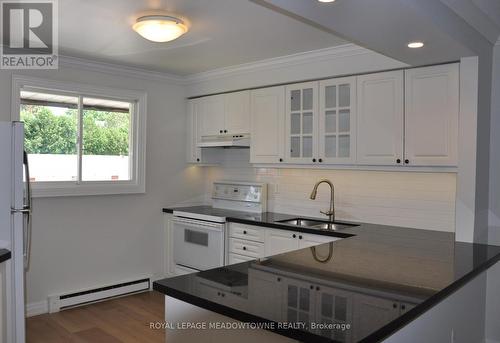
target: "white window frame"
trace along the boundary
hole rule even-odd
[[[133,103],[131,115],[132,132],[131,136],[132,142],[130,155],[131,159],[131,180],[103,181],[72,181],[34,182],[32,186],[34,197],[80,196],[99,195],[145,193],[146,189],[145,179],[146,165],[146,153],[147,93],[139,91],[119,89],[107,87],[44,79],[17,75],[12,75],[12,84],[11,119],[15,121],[20,121],[20,92],[24,87],[34,91],[63,93],[77,97],[93,97],[125,101]],[[79,141],[76,149],[82,149]]]

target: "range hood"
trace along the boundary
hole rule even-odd
[[[200,142],[196,145],[201,148],[216,148],[220,147],[227,148],[249,148],[250,144],[250,134],[239,134],[237,135],[229,134],[226,135],[202,136]]]

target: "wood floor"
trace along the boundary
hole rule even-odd
[[[150,328],[150,322],[164,322],[164,296],[156,292],[147,292],[71,309],[52,314],[48,314],[27,318],[27,343],[34,343],[85,343],[126,343],[165,342],[165,330]]]

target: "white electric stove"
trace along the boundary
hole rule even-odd
[[[231,213],[241,216],[242,212],[248,216],[259,215],[267,210],[267,185],[263,183],[227,181],[219,181],[214,183],[212,193],[212,206],[200,206],[181,208],[173,211],[173,255],[174,263],[178,266],[198,271],[224,266],[225,247],[226,217],[231,216]]]

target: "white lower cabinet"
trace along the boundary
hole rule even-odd
[[[256,259],[253,257],[251,257],[237,254],[233,253],[229,253],[228,256],[228,263],[229,265],[246,262]]]
[[[245,260],[265,257],[322,244],[341,239],[337,237],[323,235],[307,234],[299,232],[254,226],[235,223],[230,223],[229,229],[228,248],[228,263],[239,263]]]
[[[377,329],[395,319],[402,314],[416,306],[415,304],[398,300],[378,297],[361,294],[356,294],[354,301],[354,307],[356,315],[353,323],[356,328],[355,332],[357,333],[356,341],[361,339],[372,333]]]
[[[302,232],[299,236],[299,248],[305,248],[315,246],[326,243],[332,242],[338,240],[342,238],[329,236],[322,235],[306,234],[302,234]]]
[[[291,231],[274,229],[266,230],[265,239],[265,256],[269,256],[278,254],[298,249],[298,233]]]
[[[332,330],[330,326],[334,324],[343,325],[347,325],[352,323],[353,293],[344,290],[290,278],[284,278],[284,293],[285,305],[283,311],[284,320],[290,322],[301,322],[308,323],[309,327],[309,331],[341,342],[352,342],[350,330]]]
[[[283,302],[283,288],[284,286],[283,277],[275,275],[276,274],[253,269],[249,269],[248,273],[249,291],[248,297],[252,313],[261,317],[279,322],[283,320],[282,306]]]

